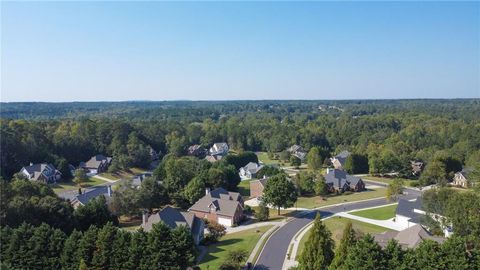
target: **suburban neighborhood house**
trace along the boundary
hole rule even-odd
[[[421,172],[422,172],[424,167],[424,163],[420,161],[411,161],[412,175],[417,176],[419,176]]]
[[[220,155],[208,155],[205,157],[205,161],[206,160],[212,163],[213,163],[222,159],[224,157]]]
[[[438,243],[443,243],[446,239],[442,237],[432,236],[420,225],[417,224],[412,226],[401,231],[388,231],[384,233],[373,235],[377,243],[384,248],[386,247],[388,242],[392,239],[396,240],[400,245],[403,249],[412,248],[416,248],[422,241],[426,240],[430,240],[434,241]]]
[[[228,144],[224,142],[220,142],[222,143],[214,143],[212,147],[209,150],[209,154],[213,156],[218,156],[216,155],[225,156],[228,154],[229,150]]]
[[[423,209],[421,196],[413,201],[409,201],[404,199],[400,199],[396,210],[396,214],[394,220],[394,222],[400,225],[404,228],[409,228],[413,226],[421,224],[422,219],[427,213]],[[452,229],[448,226],[441,225],[443,229],[445,237],[449,237],[452,233]],[[430,214],[431,217],[436,220],[439,220],[439,215],[435,214]]]
[[[301,160],[302,162],[305,160],[307,153],[301,146],[294,144],[296,145],[293,145],[289,148],[287,150],[291,155],[295,156]]]
[[[56,181],[61,179],[61,173],[51,164],[44,163],[34,164],[30,163],[30,165],[22,168],[20,172],[20,173],[24,175],[30,180],[34,181],[38,181],[46,183],[55,183]]]
[[[334,157],[330,159],[332,164],[333,165],[335,169],[342,170],[343,170],[343,167],[345,164],[346,159],[350,156],[350,152],[348,151],[343,151]]]
[[[249,162],[247,165],[241,168],[239,174],[241,179],[249,179],[256,178],[256,176],[258,172],[264,166],[253,162]]]
[[[196,145],[191,145],[188,149],[188,155],[192,156],[201,157],[205,156],[207,150],[200,146],[202,145],[194,144]]]
[[[225,226],[230,227],[240,222],[243,217],[243,209],[244,203],[241,195],[236,192],[229,192],[222,188],[218,188],[211,191],[207,187],[206,191],[206,195],[200,199],[192,206],[187,211],[194,213],[199,218],[205,218],[211,221],[214,221]]]
[[[263,196],[263,192],[265,187],[268,180],[268,178],[264,178],[262,179],[254,180],[249,183],[250,185],[250,197],[255,198],[260,198]]]
[[[167,206],[159,212],[149,216],[146,212],[143,215],[142,223],[141,227],[147,232],[151,230],[153,225],[161,221],[165,223],[168,226],[173,229],[180,226],[185,226],[190,229],[195,245],[199,245],[203,239],[204,235],[204,231],[205,225],[202,219],[197,217],[194,213],[190,212],[182,212],[177,209],[170,206]]]
[[[466,168],[465,167],[462,171],[455,173],[452,183],[452,184],[456,186],[460,186],[464,188],[468,188],[469,187],[469,183],[468,174],[473,170]]]
[[[327,169],[327,173],[325,176],[325,183],[326,181],[328,191],[331,192],[342,193],[346,191],[356,191],[356,192],[365,190],[365,185],[362,179],[358,177],[347,174],[344,170],[334,169],[333,170]]]
[[[101,173],[107,170],[113,158],[109,157],[105,157],[104,155],[99,154],[99,155],[94,156],[89,160],[86,162],[81,162],[79,166],[79,167],[84,169],[88,171],[88,173],[93,174]]]
[[[100,196],[104,196],[108,206],[112,201],[113,192],[110,185],[106,186],[98,186],[91,189],[81,194],[76,195],[74,199],[71,202],[72,206],[75,208],[86,205],[89,201]]]

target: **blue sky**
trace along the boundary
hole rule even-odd
[[[69,2],[1,2],[1,101],[85,101],[158,100],[302,99],[447,98],[480,97],[480,2],[289,2]]]

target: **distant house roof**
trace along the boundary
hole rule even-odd
[[[244,170],[249,172],[253,174],[256,174],[263,166],[253,162],[249,162],[248,164],[243,167],[242,166],[243,170]]]
[[[344,165],[346,160],[351,153],[348,151],[345,150],[341,152],[335,156],[332,160],[338,160],[342,166]]]
[[[189,210],[204,212],[210,212],[210,208],[215,208],[216,214],[224,216],[231,217],[235,216],[238,207],[242,207],[238,200],[242,197],[239,193],[235,192],[229,192],[222,188],[217,188],[207,194],[196,202]]]
[[[43,163],[40,163],[36,164],[32,164],[28,166],[23,167],[24,170],[30,175],[30,179],[34,180],[38,180],[41,175],[43,175],[48,178],[49,177],[55,174],[60,174],[60,172],[51,164]]]
[[[304,152],[305,152],[303,148],[301,146],[294,144],[296,145],[293,145],[287,149],[287,151],[293,154],[294,153],[299,152],[297,151]]]
[[[264,178],[260,179],[251,181],[251,183],[255,182],[259,182],[263,187],[265,187],[269,178]]]
[[[330,172],[325,175],[325,180],[327,184],[331,184],[335,187],[339,189],[340,189],[346,184],[352,185],[356,186],[360,180],[361,182],[361,178],[347,174],[345,171],[335,169],[328,171]]]
[[[461,175],[465,178],[467,178],[470,173],[473,172],[473,169],[471,168],[466,167],[468,168],[463,168],[462,171],[456,173],[454,174],[458,175],[456,174]]]
[[[224,142],[219,142],[221,143],[214,143],[212,147],[209,149],[210,155],[224,155],[228,153],[229,149],[228,144]]]
[[[162,221],[168,226],[173,229],[180,226],[184,226],[188,227],[191,231],[193,235],[201,234],[202,226],[203,221],[192,213],[186,212],[182,212],[177,209],[170,206],[167,206],[159,212],[148,217],[147,223],[141,225],[146,232],[150,231],[153,225],[161,221]]]
[[[207,155],[205,158],[207,161],[212,162],[212,163],[222,159],[224,157],[221,155]]]
[[[404,248],[414,248],[418,246],[423,240],[430,240],[435,241],[439,243],[443,243],[446,239],[442,237],[436,237],[429,234],[422,226],[417,224],[402,231],[397,232],[391,231],[382,234],[378,234],[374,236],[376,241],[383,247],[385,247],[390,239],[394,239]]]
[[[89,160],[86,162],[84,162],[80,163],[80,167],[97,169],[103,164],[107,163],[107,164],[111,162],[112,158],[110,157],[106,157],[103,155],[99,154],[94,156]]]
[[[411,161],[412,172],[415,174],[416,174],[420,173],[423,169],[424,163],[420,161]]]
[[[76,196],[72,202],[76,200],[82,204],[85,205],[91,200],[98,197],[102,195],[107,199],[107,203],[109,201],[112,195],[112,193],[111,186],[97,186],[83,193]]]

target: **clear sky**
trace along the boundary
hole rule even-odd
[[[157,100],[296,99],[368,99],[391,98],[453,98],[480,97],[480,2],[295,2],[203,2],[1,2],[1,101],[92,101]]]

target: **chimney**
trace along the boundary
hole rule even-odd
[[[205,190],[205,195],[209,195],[210,193],[210,188],[207,187]]]
[[[148,219],[147,212],[147,211],[144,209],[142,213],[142,225],[144,228]]]
[[[328,175],[330,173],[330,169],[331,168],[327,167],[326,172]]]
[[[111,185],[108,185],[107,187],[108,197],[112,197],[112,192]]]
[[[28,164],[31,166],[33,166],[33,163],[31,162]]]

